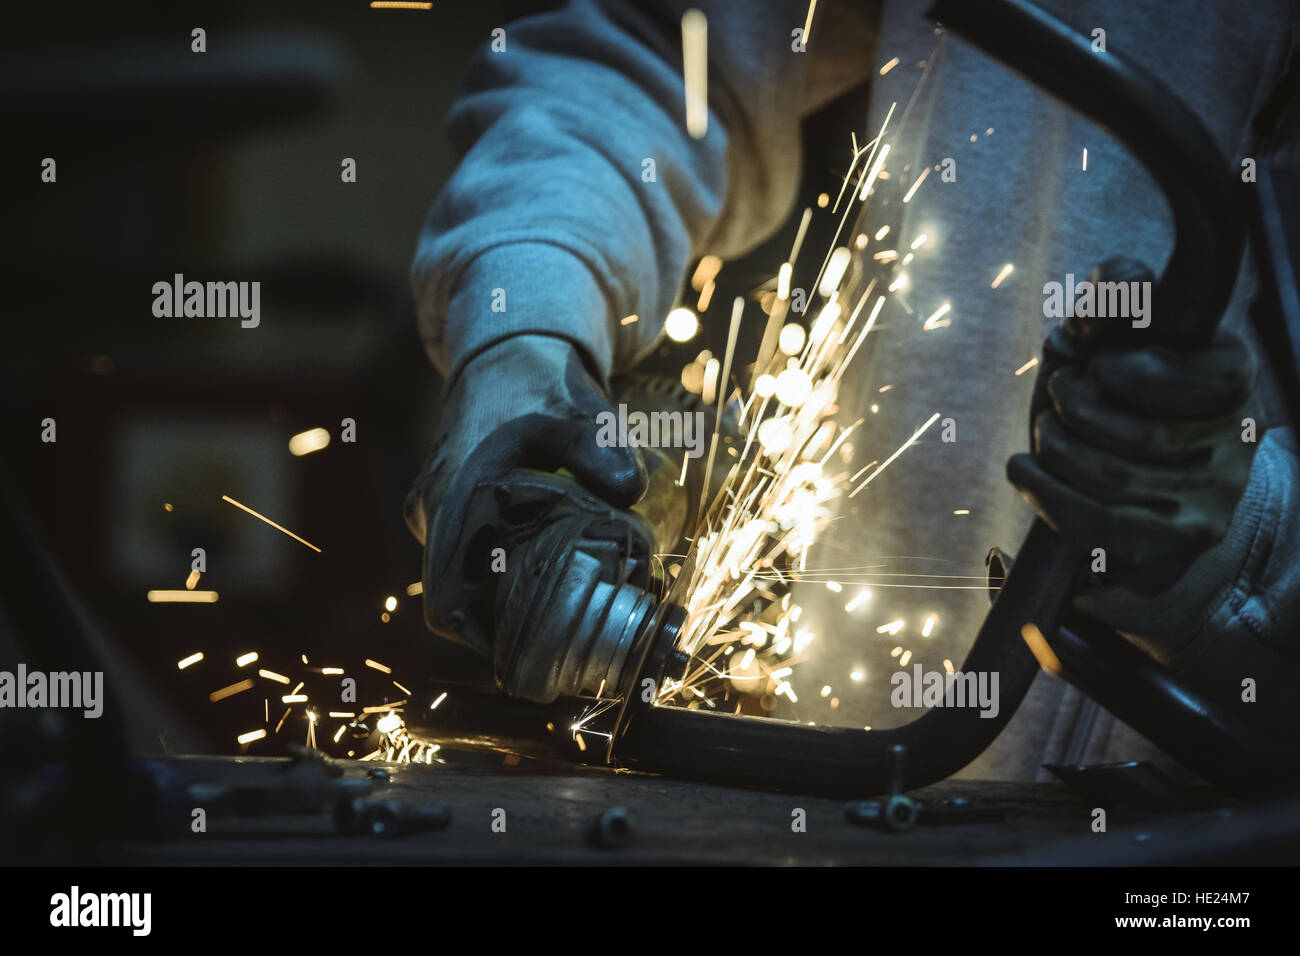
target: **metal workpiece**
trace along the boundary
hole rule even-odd
[[[543,704],[503,697],[481,688],[455,687],[435,710],[422,701],[441,696],[444,684],[432,696],[419,694],[407,714],[409,731],[451,749],[487,750],[587,762],[605,762],[688,779],[781,791],[860,799],[878,794],[899,793],[950,776],[980,754],[1007,724],[1038,671],[1038,663],[1023,642],[1001,640],[1009,622],[995,604],[961,670],[1000,672],[1003,705],[997,717],[983,718],[968,708],[936,708],[903,727],[870,731],[839,727],[815,727],[786,721],[656,705],[640,692],[640,680],[651,680],[657,688],[665,677],[680,676],[684,660],[675,646],[683,611],[665,601],[650,608],[649,634],[633,646],[639,656],[610,732],[608,750],[582,749],[573,738],[572,727],[590,701],[560,697]],[[907,748],[905,760],[896,759],[896,746]]]
[[[1135,728],[1179,762],[1225,793],[1243,795],[1272,789],[1300,779],[1300,753],[1284,729],[1270,723],[1263,713],[1226,705],[1199,688],[1174,676],[1168,669],[1106,625],[1074,610],[1065,612],[1061,626],[1043,634],[1053,656],[1056,673],[1124,722]],[[995,547],[988,557],[988,591],[992,600],[1008,574],[1017,564]]]
[[[619,760],[634,768],[724,784],[857,799],[889,792],[893,785],[892,748],[900,744],[908,749],[900,789],[911,789],[944,779],[966,766],[988,747],[1013,716],[1039,669],[1036,661],[1022,640],[1005,640],[1008,616],[995,605],[960,670],[999,672],[1002,704],[997,717],[983,718],[973,708],[933,708],[918,719],[900,727],[875,730],[816,726],[765,718],[639,705],[634,695],[628,709],[633,711],[615,748]]]
[[[1300,778],[1300,756],[1293,731],[1268,724],[1263,712],[1246,707],[1232,708],[1175,676],[1112,629],[1073,611],[1048,643],[1060,663],[1061,676],[1224,793],[1248,796],[1292,788]]]

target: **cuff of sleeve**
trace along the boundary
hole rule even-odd
[[[559,246],[543,242],[518,242],[493,247],[476,256],[463,270],[450,297],[443,350],[449,383],[474,356],[504,339],[523,334],[543,334],[567,339],[585,355],[602,382],[607,382],[612,364],[612,343],[610,337],[610,307],[604,291],[582,260]]]

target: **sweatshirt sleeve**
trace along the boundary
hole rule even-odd
[[[874,51],[874,4],[831,1],[819,12],[805,53],[792,34],[803,27],[808,0],[778,0],[760,5],[738,0],[661,0],[652,4],[614,0],[571,0],[556,10],[508,24],[495,52],[490,43],[476,53],[448,120],[449,135],[462,160],[424,222],[411,274],[422,339],[434,364],[450,379],[477,353],[505,337],[526,333],[556,334],[577,344],[603,377],[634,363],[654,346],[692,260],[706,253],[735,258],[773,232],[789,213],[798,185],[800,117],[866,77]],[[707,15],[709,113],[706,134],[697,140],[686,133],[680,18],[692,6]]]

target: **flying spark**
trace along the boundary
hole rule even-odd
[[[319,553],[321,549],[268,518],[227,496],[223,494],[222,499],[256,517],[280,531]]]
[[[326,429],[318,427],[294,435],[290,438],[288,446],[291,454],[296,457],[301,457],[326,448],[330,442],[330,434]]]
[[[214,591],[182,590],[149,590],[145,598],[151,603],[216,603],[218,599],[218,592]]]
[[[707,134],[708,103],[707,96],[707,19],[699,9],[689,9],[682,15],[681,24],[687,131],[692,138],[701,139]]]

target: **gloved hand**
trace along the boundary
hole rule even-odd
[[[435,632],[465,641],[484,654],[491,654],[490,635],[477,634],[454,608],[464,576],[462,535],[466,504],[477,486],[498,480],[517,467],[551,471],[566,467],[586,489],[618,508],[631,507],[646,490],[646,470],[636,450],[626,447],[602,447],[597,444],[597,413],[611,410],[602,387],[586,368],[577,349],[565,339],[544,335],[524,334],[505,339],[474,357],[449,384],[433,450],[423,471],[406,497],[405,514],[408,526],[425,547],[423,577],[425,622]]]
[[[1224,537],[1249,476],[1256,441],[1243,441],[1243,418],[1258,420],[1255,362],[1240,339],[1221,333],[1205,348],[1139,344],[1146,331],[1133,329],[1124,318],[1066,319],[1045,343],[1031,414],[1031,454],[1014,455],[1007,465],[1008,478],[1044,520],[1087,555],[1104,548],[1106,570],[1078,595],[1078,606],[1124,631],[1121,608],[1131,608],[1134,594],[1141,600],[1155,597],[1177,582],[1196,558]],[[1151,271],[1131,260],[1107,260],[1092,279],[1152,281]],[[1116,348],[1120,340],[1138,348]]]

